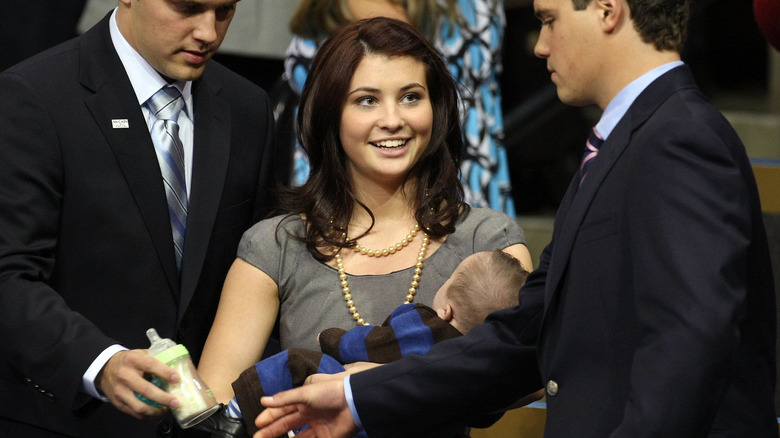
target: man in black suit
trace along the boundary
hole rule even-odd
[[[688,68],[680,60],[689,8],[688,0],[534,0],[535,12],[543,24],[535,53],[545,59],[561,100],[572,105],[596,104],[604,111],[591,141],[590,164],[574,177],[556,216],[553,240],[540,256],[540,265],[520,292],[518,307],[493,314],[487,322],[462,338],[437,344],[425,357],[414,356],[345,378],[309,385],[263,400],[268,409],[257,420],[262,425],[272,424],[256,436],[273,437],[291,426],[308,422],[319,435],[348,436],[363,427],[370,437],[431,436],[475,421],[539,387],[546,387],[546,437],[778,437],[774,406],[775,368],[775,307],[773,279],[756,186],[744,147],[730,125],[699,91]]]
[[[270,192],[276,180],[273,168],[273,117],[266,92],[209,59],[219,47],[235,11],[237,0],[121,0],[117,9],[83,35],[14,66],[0,75],[0,340],[0,437],[105,436],[140,437],[177,435],[169,414],[160,421],[138,421],[159,417],[178,402],[143,378],[147,372],[168,380],[177,378],[168,366],[147,356],[145,330],[151,327],[186,346],[197,362],[213,319],[226,272],[234,259],[241,234],[272,207]],[[176,255],[164,181],[150,130],[156,118],[144,103],[163,86],[174,86],[185,104],[178,118],[188,210],[181,256]],[[136,392],[166,406],[158,409],[138,400]]]

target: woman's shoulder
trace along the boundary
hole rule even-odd
[[[486,207],[471,207],[459,217],[456,227],[460,226],[478,228],[486,225],[509,224],[516,224],[516,221],[506,214],[506,213]]]
[[[243,240],[265,240],[271,238],[280,237],[283,235],[292,233],[294,234],[303,229],[303,221],[299,215],[284,214],[264,219],[258,222],[248,229],[244,234]]]
[[[245,261],[264,272],[281,288],[286,279],[293,274],[300,258],[306,251],[305,245],[294,237],[302,233],[303,227],[300,215],[281,215],[262,220],[254,225],[244,233],[237,250],[237,257]]]
[[[504,248],[511,245],[525,242],[524,232],[516,221],[503,212],[484,207],[486,208],[471,208],[460,217],[457,223],[455,232],[446,239],[454,243],[467,244],[475,251],[490,249]]]

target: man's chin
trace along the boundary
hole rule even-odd
[[[557,92],[558,97],[561,102],[567,105],[577,107],[586,106],[592,104],[581,96],[574,95],[565,91],[558,87]]]
[[[198,66],[177,66],[174,68],[168,69],[168,71],[159,73],[169,82],[184,81],[191,81],[196,80],[202,76],[204,69],[205,71],[206,62],[205,62]]]

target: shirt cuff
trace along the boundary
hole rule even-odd
[[[350,377],[348,374],[344,379],[344,388],[345,396],[349,409],[354,421],[360,431],[364,429],[355,406],[350,383]]]
[[[120,351],[128,350],[127,348],[115,344],[105,349],[92,363],[83,375],[82,380],[81,391],[93,397],[105,402],[109,401],[107,397],[98,391],[95,385],[95,380],[98,374],[113,355]]]

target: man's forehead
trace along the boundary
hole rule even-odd
[[[554,7],[556,2],[555,0],[534,0],[533,5],[536,17],[540,17],[538,16],[549,14]]]
[[[167,0],[173,2],[178,2],[182,4],[199,5],[206,6],[214,8],[218,8],[232,5],[236,4],[241,0]]]

